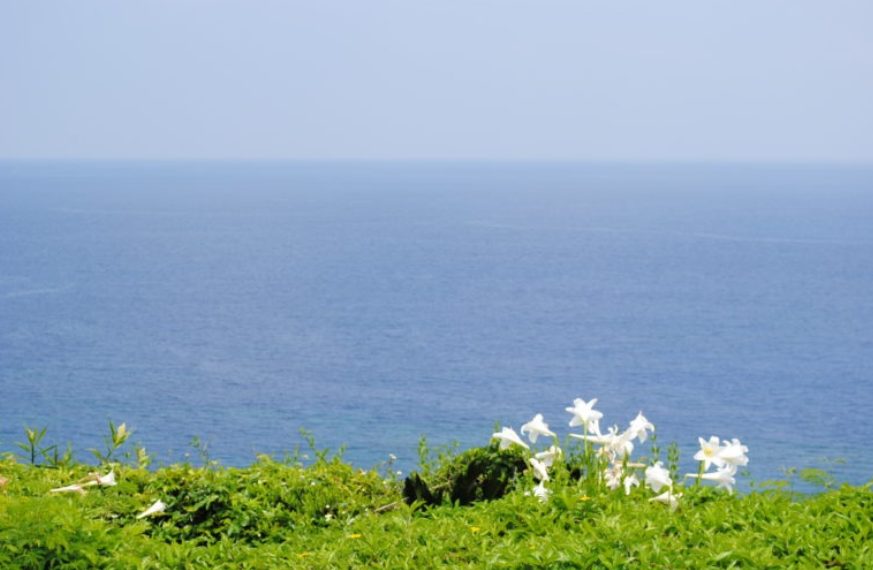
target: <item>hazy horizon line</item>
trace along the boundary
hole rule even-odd
[[[815,166],[828,165],[851,166],[873,166],[873,158],[865,159],[804,158],[790,159],[738,159],[734,158],[716,159],[662,159],[640,158],[616,159],[554,158],[512,158],[490,157],[472,158],[428,157],[414,158],[406,157],[386,158],[352,157],[312,158],[278,157],[256,158],[244,157],[166,158],[132,157],[0,157],[0,163],[116,163],[161,164],[228,163],[263,164],[340,163],[367,163],[376,164],[400,163],[513,164],[641,165],[766,165]]]

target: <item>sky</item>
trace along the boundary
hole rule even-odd
[[[873,161],[873,2],[867,0],[209,0],[0,0],[0,158],[115,159],[446,159],[630,161]]]

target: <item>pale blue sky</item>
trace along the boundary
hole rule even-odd
[[[87,0],[74,1],[0,0],[0,157],[108,158],[377,159],[780,160],[873,161],[873,2],[832,0],[616,1],[564,0]]]

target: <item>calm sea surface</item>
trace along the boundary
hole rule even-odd
[[[12,450],[25,425],[48,425],[50,442],[72,441],[78,451],[98,445],[108,419],[128,422],[139,441],[166,461],[183,458],[193,435],[209,442],[211,455],[229,464],[249,464],[258,452],[288,451],[301,441],[297,428],[310,429],[321,446],[348,445],[347,459],[370,467],[394,452],[405,470],[415,466],[417,438],[471,445],[485,444],[496,421],[517,428],[537,411],[560,433],[568,433],[566,407],[574,397],[599,398],[606,424],[625,424],[641,409],[657,426],[661,441],[679,441],[689,463],[698,435],[737,436],[750,446],[754,479],[778,477],[783,466],[825,467],[856,484],[873,478],[873,169],[867,167],[392,163],[3,163],[0,171],[0,450]]]

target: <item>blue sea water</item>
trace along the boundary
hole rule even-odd
[[[678,441],[688,463],[699,436],[739,437],[749,446],[754,479],[780,477],[782,467],[826,467],[855,484],[873,478],[873,168],[860,166],[427,163],[71,163],[3,162],[0,173],[0,449],[12,450],[25,425],[47,425],[50,442],[72,441],[78,451],[99,445],[108,419],[127,422],[141,443],[167,461],[183,458],[194,435],[209,443],[212,456],[228,464],[248,464],[258,452],[280,453],[300,443],[299,427],[310,429],[323,447],[347,444],[346,458],[367,468],[395,453],[406,470],[415,466],[418,437],[470,446],[487,443],[496,421],[517,428],[538,411],[563,435],[568,432],[566,408],[575,397],[598,398],[605,424],[625,425],[640,409],[656,424],[661,442]]]

